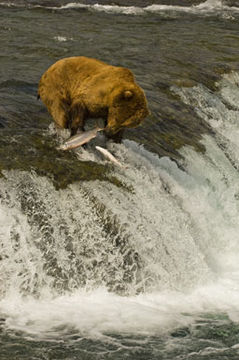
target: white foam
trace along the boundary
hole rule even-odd
[[[222,0],[206,0],[206,1],[199,4],[195,6],[197,9],[210,10],[217,9],[221,9],[225,8],[225,4],[224,6]]]
[[[81,291],[55,298],[36,299],[32,298],[21,298],[14,296],[6,298],[0,302],[1,316],[6,316],[6,326],[11,329],[23,331],[31,338],[35,337],[47,340],[63,338],[72,332],[80,337],[100,338],[109,340],[111,334],[160,335],[167,333],[178,327],[184,327],[192,323],[208,312],[227,312],[233,322],[239,320],[239,300],[238,289],[231,284],[221,282],[211,286],[199,287],[195,291],[188,293],[173,292],[167,291],[140,295],[132,297],[121,297],[101,289],[89,292]]]
[[[238,118],[239,114],[239,107],[238,98],[239,94],[238,79],[238,73],[232,72],[232,73],[225,75],[218,84],[218,92],[214,93],[201,84],[192,88],[188,88],[180,89],[175,87],[171,89],[178,94],[186,104],[193,105],[199,116],[203,118],[214,130],[219,144],[226,147],[227,154],[236,168],[239,168],[238,158],[239,156],[239,146],[238,142],[239,130]]]
[[[221,15],[225,19],[232,20],[236,19],[232,16],[231,12],[239,12],[239,7],[230,7],[224,4],[222,0],[207,0],[197,5],[187,6],[167,5],[153,4],[145,7],[129,6],[110,5],[94,4],[93,5],[76,2],[70,2],[67,4],[58,7],[56,6],[52,6],[32,5],[27,8],[44,8],[52,10],[57,10],[62,11],[70,9],[85,9],[89,11],[98,12],[102,12],[110,14],[114,14],[135,15],[137,16],[149,14],[179,13],[188,13],[198,15],[204,15],[211,14],[215,13]],[[16,3],[12,2],[13,3],[0,3],[1,6],[12,7],[24,7],[24,5],[20,5]]]
[[[120,13],[128,15],[139,15],[143,14],[144,10],[141,8],[133,6],[126,6],[108,5],[102,5],[96,4],[92,6],[92,9],[99,11],[102,11],[108,13],[113,13],[120,14]]]
[[[16,4],[12,2],[7,2],[9,3],[3,2],[5,3],[0,3],[0,6],[11,7],[17,6],[16,5]]]
[[[64,42],[71,41],[74,39],[72,38],[68,38],[64,36],[55,36],[54,39],[55,40],[59,42]]]
[[[231,8],[223,4],[222,0],[208,0],[198,5],[189,6],[185,6],[165,5],[155,4],[144,7],[129,6],[109,5],[93,4],[95,5],[84,4],[72,2],[67,4],[60,7],[54,7],[54,9],[62,10],[67,9],[87,9],[92,11],[96,11],[103,12],[111,14],[139,15],[150,13],[155,13],[174,12],[185,12],[193,14],[205,14],[217,11],[228,10],[239,11],[238,8],[232,7]],[[232,17],[228,14],[229,18]]]
[[[54,9],[62,9],[60,10],[69,9],[86,9],[95,11],[108,13],[112,14],[118,14],[135,15],[139,15],[143,13],[145,9],[133,6],[126,6],[110,5],[106,5],[96,4],[92,5],[77,3],[69,3],[65,5],[64,5],[59,8],[55,7]]]

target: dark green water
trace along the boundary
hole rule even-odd
[[[239,9],[210,1],[206,7],[166,7],[140,1],[126,8],[124,2],[109,7],[85,1],[71,5],[66,1],[58,2],[16,1],[0,1],[0,171],[0,360],[142,359],[237,360],[239,356],[238,237],[238,169],[239,61]],[[62,152],[56,149],[60,141],[51,124],[51,119],[43,105],[36,97],[38,82],[43,72],[59,58],[80,55],[97,58],[112,64],[131,68],[147,96],[151,114],[140,128],[125,131],[123,145],[111,145],[111,150],[129,167],[124,171],[116,169],[96,155],[93,144],[82,152]],[[104,137],[99,140],[106,146]]]

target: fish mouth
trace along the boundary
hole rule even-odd
[[[101,131],[105,130],[105,127],[99,126],[101,125],[97,122],[99,121],[96,121],[94,127],[95,129],[96,127],[97,131]]]

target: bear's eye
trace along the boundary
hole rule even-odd
[[[124,91],[124,98],[128,100],[128,99],[132,98],[133,94],[133,92],[129,90],[125,90],[127,91]]]

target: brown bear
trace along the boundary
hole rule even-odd
[[[76,133],[78,129],[84,130],[84,125],[87,118],[103,118],[105,121],[105,132],[108,137],[117,141],[121,139],[123,129],[137,127],[149,113],[146,98],[144,92],[136,83],[132,72],[127,68],[112,66],[96,59],[84,57],[71,57],[59,60],[48,69],[42,76],[39,83],[38,92],[38,96],[43,101],[58,127],[63,128],[69,128],[72,136]]]

